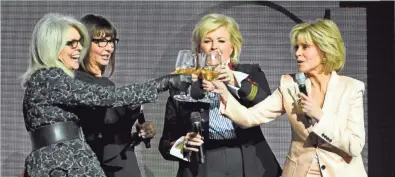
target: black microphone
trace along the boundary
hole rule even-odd
[[[140,112],[138,118],[138,123],[141,124],[142,124],[146,121],[145,118],[143,110],[143,105],[141,105]],[[151,139],[144,139],[143,141],[145,145],[146,148],[150,148],[151,146],[151,142],[150,144]]]
[[[202,119],[199,112],[192,112],[191,115],[191,121],[193,125],[193,131],[194,133],[202,135],[202,127],[201,125]],[[199,146],[199,154],[200,158],[198,159],[200,159],[199,163],[203,164],[204,162],[204,156],[203,149],[203,145]]]
[[[299,90],[299,91],[307,96],[308,96],[307,90],[305,84],[305,80],[306,78],[304,73],[303,72],[300,72],[296,73],[295,77],[298,84]],[[312,123],[312,119],[309,116],[305,115],[305,116],[310,124]]]

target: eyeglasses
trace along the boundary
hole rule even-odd
[[[78,44],[81,44],[82,38],[78,40],[74,40],[68,41],[67,40],[66,45],[69,46],[74,49],[78,47]]]
[[[115,44],[116,45],[117,45],[119,41],[119,39],[115,38],[110,40],[102,39],[92,39],[92,42],[96,43],[99,47],[106,47],[110,42],[112,45],[113,48]]]

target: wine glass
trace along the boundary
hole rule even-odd
[[[217,51],[212,51],[214,52],[206,53],[200,53],[198,56],[199,65],[201,68],[200,72],[202,76],[202,78],[208,81],[212,81],[216,80],[220,73],[219,69],[222,64],[221,56],[219,52]],[[197,101],[202,102],[210,103],[213,101],[209,98],[209,95],[206,91],[205,93],[205,97]]]
[[[192,51],[188,50],[180,50],[178,53],[178,54],[175,66],[176,72],[174,73],[179,74],[183,74],[190,75],[195,73],[197,64],[196,63],[196,56]],[[190,88],[192,86],[189,86],[187,90],[188,91],[181,90],[179,94],[174,95],[174,98],[179,101],[188,102],[197,102],[193,98],[189,96]]]
[[[220,74],[220,72],[219,70],[222,63],[221,56],[219,52],[217,51],[212,51],[214,52],[207,53],[203,59],[202,60],[202,68],[201,73],[203,77],[203,79],[210,81],[215,81]]]

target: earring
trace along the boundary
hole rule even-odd
[[[327,58],[323,58],[321,63],[325,64],[327,62]]]

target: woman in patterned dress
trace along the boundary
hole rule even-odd
[[[84,139],[78,124],[79,120],[73,111],[77,106],[90,107],[94,106],[117,107],[128,105],[137,105],[156,101],[159,94],[172,87],[181,89],[192,82],[190,76],[178,75],[168,75],[142,83],[117,87],[113,86],[101,86],[87,83],[74,79],[74,71],[79,68],[80,60],[84,58],[90,43],[88,33],[84,25],[73,17],[59,14],[50,13],[45,15],[36,25],[33,32],[30,49],[31,57],[29,68],[23,77],[23,85],[25,89],[23,104],[23,111],[26,129],[30,134],[32,142],[33,150],[27,157],[25,163],[25,176],[39,177],[52,176],[105,176],[95,155]]]

